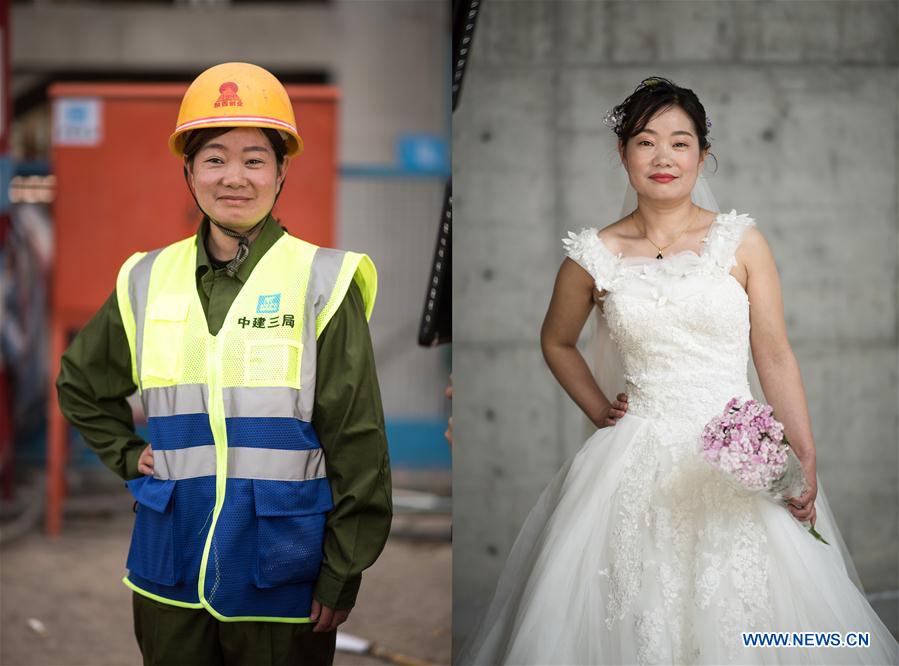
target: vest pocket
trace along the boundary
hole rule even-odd
[[[249,340],[245,342],[244,384],[248,386],[282,386],[301,389],[301,368],[303,344],[296,340],[285,338],[273,339]]]
[[[326,521],[326,514],[332,507],[327,479],[297,482],[258,480],[253,480],[255,510],[257,521],[257,559],[254,575],[254,581],[257,587],[266,588],[292,583],[313,582],[317,580],[323,556],[322,548]]]
[[[190,302],[188,297],[183,295],[168,295],[159,297],[148,306],[142,357],[141,376],[167,380],[175,380],[180,378],[182,372],[183,356],[183,343]]]
[[[181,569],[175,556],[174,524],[172,496],[176,481],[172,480],[160,480],[150,476],[145,476],[127,482],[127,486],[138,503],[137,512],[126,567],[134,574],[150,581],[165,585],[175,585],[180,582]]]

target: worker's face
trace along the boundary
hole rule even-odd
[[[257,223],[271,210],[286,173],[288,162],[286,156],[280,170],[270,142],[259,128],[236,128],[212,139],[197,152],[188,167],[189,181],[202,210],[214,220],[224,226],[237,231],[249,229]]]

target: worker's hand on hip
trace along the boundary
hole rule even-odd
[[[334,610],[321,604],[316,600],[313,599],[312,603],[310,619],[317,623],[313,631],[316,632],[324,632],[336,630],[339,625],[346,621],[350,613],[351,609],[339,610]]]
[[[138,466],[138,471],[142,474],[147,475],[151,475],[154,473],[152,448],[150,444],[148,444],[139,457]]]

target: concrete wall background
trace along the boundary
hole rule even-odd
[[[92,3],[86,2],[17,4],[12,7],[12,91],[22,91],[52,72],[123,72],[123,77],[142,72],[194,72],[228,60],[246,60],[275,70],[325,72],[341,90],[339,140],[340,166],[365,167],[363,175],[342,177],[338,196],[339,246],[369,253],[379,269],[379,294],[371,325],[384,405],[388,418],[435,421],[436,441],[423,444],[441,449],[436,459],[446,461],[445,443],[440,435],[449,407],[442,393],[449,370],[449,354],[416,347],[418,324],[423,308],[443,196],[444,176],[403,178],[397,171],[397,138],[406,132],[449,136],[449,3],[412,0],[335,0],[320,4],[270,3],[197,7],[182,5]]]
[[[696,91],[712,120],[712,150],[719,163],[707,162],[706,174],[723,211],[749,212],[773,249],[781,277],[789,336],[801,367],[817,445],[819,476],[868,592],[899,588],[897,521],[899,454],[899,327],[899,221],[897,217],[897,128],[899,124],[899,4],[893,1],[661,2],[488,0],[480,15],[459,109],[454,116],[455,296],[454,365],[454,635],[460,641],[492,594],[496,579],[520,526],[545,484],[584,441],[584,419],[549,373],[539,349],[539,329],[563,253],[560,240],[567,230],[605,226],[618,218],[627,179],[615,156],[614,135],[601,122],[607,110],[624,99],[645,76],[662,75]]]

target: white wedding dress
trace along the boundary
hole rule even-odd
[[[755,221],[734,211],[716,217],[700,254],[687,250],[662,259],[615,256],[598,238],[596,229],[587,229],[566,242],[568,255],[591,273],[600,289],[605,289],[604,316],[621,356],[629,408],[615,426],[597,430],[553,478],[524,524],[503,570],[490,609],[456,657],[455,664],[566,664],[896,664],[897,643],[863,595],[819,481],[816,528],[830,545],[819,542],[781,505],[737,491],[695,455],[701,429],[733,396],[752,398],[747,375],[750,324],[748,295],[730,272],[743,232]],[[744,631],[869,633],[869,647],[744,647],[740,635]]]

